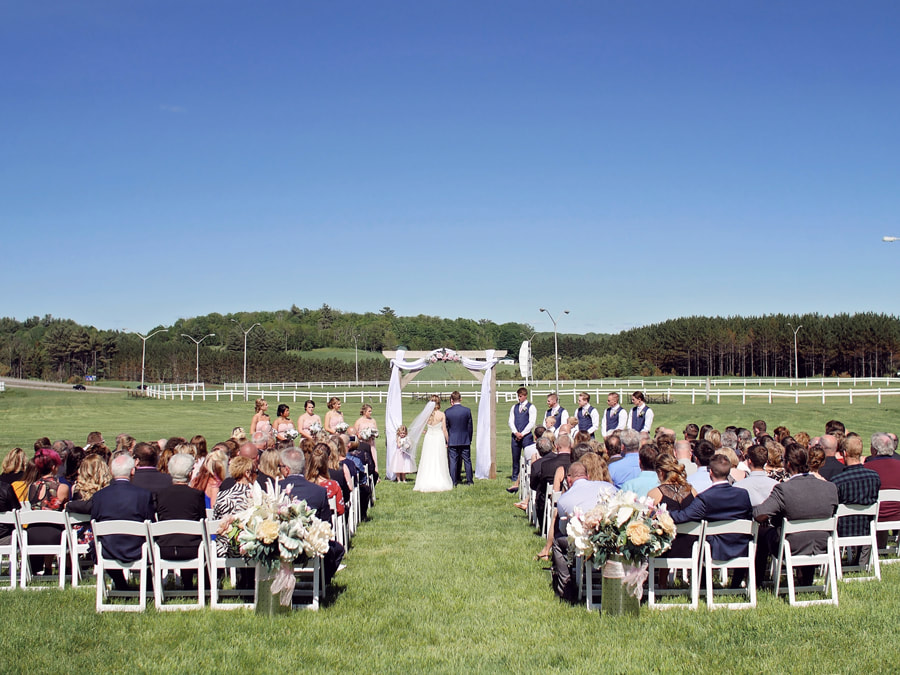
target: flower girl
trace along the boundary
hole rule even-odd
[[[411,454],[411,449],[409,440],[407,437],[408,431],[406,426],[402,425],[397,428],[397,449],[393,456],[391,469],[396,475],[397,482],[406,482],[406,474],[411,473],[416,471],[416,465]]]

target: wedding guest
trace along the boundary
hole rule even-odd
[[[26,454],[21,448],[17,447],[10,451],[4,459],[2,465],[0,476],[0,482],[10,485],[13,489],[17,499],[19,502],[24,501],[27,495],[27,488],[24,479],[27,462]]]
[[[189,487],[188,481],[193,469],[194,458],[186,453],[176,453],[169,461],[168,470],[172,480],[172,485],[159,491],[157,495],[157,517],[158,521],[179,520],[202,521],[206,516],[205,494],[199,490]],[[160,554],[164,559],[175,560],[187,560],[195,558],[203,538],[197,535],[173,534],[159,537]],[[183,570],[181,575],[183,586],[186,590],[195,589],[195,570]]]
[[[21,505],[11,484],[4,481],[0,481],[0,512],[10,512],[19,509]],[[0,546],[6,546],[10,544],[12,540],[12,535],[15,529],[15,524],[0,524]],[[11,576],[16,573],[13,569]]]
[[[61,484],[57,476],[57,470],[61,463],[58,453],[50,448],[41,448],[33,459],[37,477],[28,487],[27,496],[33,510],[42,510],[61,511],[69,498],[70,492],[68,485]],[[59,544],[62,526],[31,524],[28,530],[29,543],[35,545],[44,545]],[[30,563],[33,574],[52,574],[53,556],[30,556]],[[65,574],[64,570],[59,570],[60,574]]]
[[[743,480],[736,482],[734,486],[748,491],[752,505],[757,506],[768,498],[777,481],[769,476],[765,469],[768,457],[768,452],[762,445],[751,445],[746,454],[746,461],[751,471]]]
[[[201,435],[194,435],[190,441],[191,445],[193,445],[195,449],[195,459],[202,460],[207,456],[208,452],[207,442],[205,437]]]
[[[116,451],[123,451],[131,454],[136,444],[136,439],[126,433],[117,434],[116,441]]]
[[[821,447],[825,455],[825,460],[820,470],[820,474],[826,479],[831,480],[845,469],[845,464],[838,460],[837,456],[839,449],[839,445],[836,437],[827,434],[817,439],[819,440],[815,443],[811,443],[810,447],[817,445]]]
[[[190,487],[197,489],[204,493],[206,497],[206,508],[212,508],[216,503],[220,487],[226,476],[229,464],[228,458],[222,450],[214,450],[206,459],[201,468],[190,483]]]
[[[654,466],[659,482],[658,486],[649,491],[648,498],[658,505],[665,505],[669,513],[681,510],[689,506],[698,493],[689,485],[684,467],[670,456],[661,454],[656,459]],[[661,555],[664,557],[681,558],[690,556],[693,545],[697,539],[696,535],[681,534],[676,536],[670,549]],[[657,585],[665,589],[668,579],[668,570],[660,569],[657,579]]]
[[[705,439],[697,442],[693,453],[693,457],[697,466],[697,470],[686,479],[699,494],[711,486],[712,482],[709,472],[709,465],[715,453],[715,449],[711,443]]]
[[[535,501],[538,528],[543,529],[543,524],[547,486],[552,484],[558,467],[562,466],[567,469],[571,462],[571,441],[568,436],[562,435],[555,440],[555,453],[548,456],[540,462],[533,465],[530,480],[530,488],[536,492]]]
[[[257,470],[252,460],[246,457],[238,456],[231,460],[229,464],[230,475],[234,482],[230,488],[219,491],[215,498],[213,515],[214,519],[225,519],[229,516],[245,509],[250,504],[251,486],[257,475]],[[217,554],[221,557],[236,557],[240,555],[238,551],[226,537],[220,536],[216,540]]]
[[[770,477],[779,482],[783,482],[787,480],[789,475],[783,464],[785,453],[784,447],[779,443],[773,440],[766,443],[765,446],[768,452],[768,459],[766,469]]]
[[[335,428],[340,424],[344,424],[344,418],[341,409],[341,400],[336,397],[331,397],[327,404],[328,411],[325,416],[323,424],[324,430],[330,434],[341,433]]]
[[[831,481],[837,487],[839,503],[868,506],[877,502],[881,485],[881,479],[877,472],[863,465],[862,455],[863,449],[862,438],[845,436],[841,444],[846,465],[845,470],[834,476]],[[870,517],[854,515],[842,517],[838,521],[838,536],[845,537],[869,535]],[[858,565],[867,566],[871,555],[871,546],[853,546],[848,552],[848,564],[853,566]]]
[[[133,454],[136,464],[132,484],[147,490],[153,495],[154,501],[159,490],[172,485],[172,477],[158,470],[157,466],[159,461],[155,447],[151,444],[142,442],[135,445]]]
[[[73,488],[73,496],[65,508],[71,512],[87,514],[91,512],[92,496],[112,482],[112,476],[107,465],[99,454],[93,453],[84,458],[79,469],[78,475]],[[80,538],[79,543],[84,543]]]
[[[259,461],[257,480],[263,490],[267,490],[268,485],[277,486],[283,477],[280,456],[280,452],[271,448],[261,453]]]
[[[656,446],[651,443],[640,448],[638,455],[639,461],[640,473],[635,477],[623,483],[621,490],[633,492],[640,497],[646,496],[648,493],[659,485],[659,480],[655,466],[656,460],[659,454]]]
[[[306,467],[306,477],[308,481],[325,488],[328,499],[335,498],[336,502],[336,511],[338,515],[343,516],[345,507],[342,492],[338,483],[330,477],[328,466],[328,457],[330,450],[326,444],[320,442],[313,449]]]
[[[626,429],[617,433],[623,449],[623,454],[620,460],[610,464],[609,470],[615,486],[620,489],[625,482],[638,476],[640,472],[639,458],[638,453],[640,446],[640,433],[632,429]]]

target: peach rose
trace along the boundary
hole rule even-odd
[[[638,546],[646,544],[650,539],[650,531],[646,524],[640,521],[629,524],[626,530],[627,537],[633,545]]]

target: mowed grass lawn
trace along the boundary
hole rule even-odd
[[[900,653],[896,639],[897,609],[900,605],[900,565],[883,567],[883,582],[842,584],[839,607],[791,608],[765,591],[753,611],[643,612],[639,618],[612,619],[558,602],[550,589],[547,565],[532,559],[541,544],[504,489],[510,468],[504,405],[498,420],[498,481],[484,481],[446,493],[424,495],[412,492],[412,485],[380,484],[371,522],[362,524],[326,606],[316,613],[303,611],[270,620],[244,611],[96,615],[92,588],[0,593],[0,619],[4,628],[2,672],[223,672],[538,672],[894,672]],[[234,425],[248,426],[253,404],[167,402],[74,392],[8,391],[0,396],[0,455],[17,445],[29,450],[38,435],[83,441],[89,431],[101,430],[109,441],[124,430],[141,439],[201,433],[213,442],[227,437]],[[825,408],[809,403],[747,406],[702,404],[657,406],[657,422],[680,431],[687,422],[748,425],[756,418],[817,434],[833,416],[866,436],[876,430],[897,430],[899,404],[860,398],[855,404]],[[358,404],[346,404],[346,417],[353,422]],[[405,418],[410,420],[419,407],[405,403]],[[383,426],[384,407],[376,405],[376,417]]]

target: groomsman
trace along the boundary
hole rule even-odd
[[[528,390],[524,387],[520,387],[517,391],[518,402],[511,408],[508,423],[511,433],[512,475],[513,485],[506,491],[513,492],[518,491],[518,481],[521,455],[525,447],[533,444],[532,431],[536,425],[537,409],[527,400]]]
[[[590,405],[590,396],[585,392],[581,392],[578,396],[578,402],[579,406],[576,412],[576,416],[578,424],[578,431],[585,431],[593,438],[595,433],[600,426],[600,419],[599,412]]]
[[[466,477],[465,484],[473,484],[473,474],[471,460],[471,445],[473,430],[473,424],[471,410],[461,404],[461,395],[459,391],[453,391],[450,396],[450,406],[445,413],[446,422],[448,433],[448,457],[450,474],[455,487],[458,483],[461,460],[465,469]]]
[[[644,431],[651,432],[653,420],[654,415],[652,410],[646,405],[644,396],[642,392],[636,391],[632,396],[632,402],[634,406],[628,418],[628,428],[640,432]]]
[[[558,401],[558,397],[556,393],[550,393],[547,398],[547,404],[548,408],[544,417],[545,421],[549,417],[554,417],[556,421],[556,427],[557,429],[563,425],[568,423],[569,415],[565,408],[559,405]]]
[[[604,439],[608,438],[613,432],[627,428],[627,419],[628,415],[624,408],[619,405],[619,394],[614,392],[607,395],[607,399],[608,407],[603,416],[601,427],[601,434]]]

